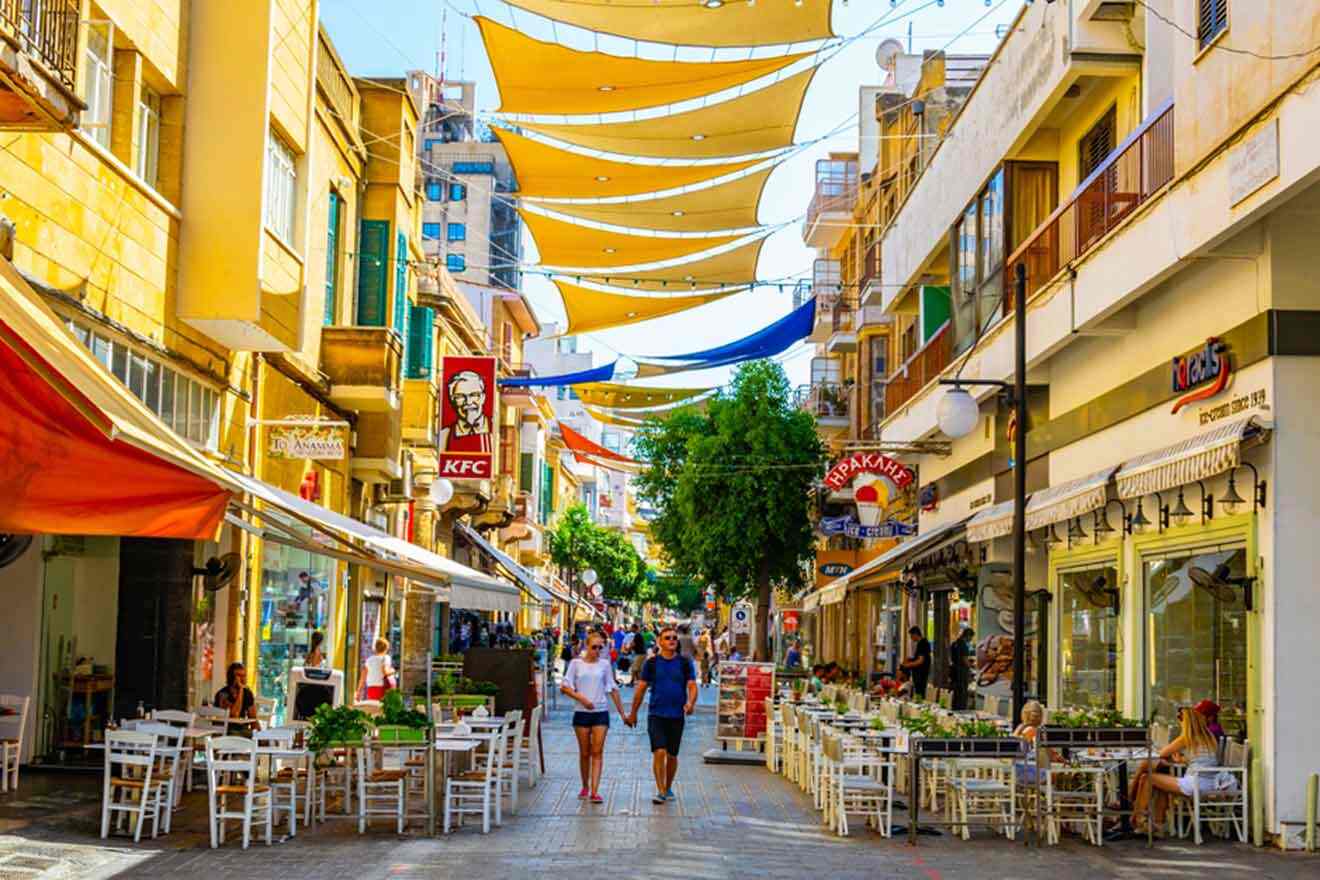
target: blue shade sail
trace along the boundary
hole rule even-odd
[[[602,366],[566,374],[546,376],[518,377],[498,380],[498,385],[503,388],[534,387],[549,387],[568,386],[583,383],[610,381],[614,376],[617,361]]]

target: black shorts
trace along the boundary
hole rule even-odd
[[[577,711],[573,714],[572,726],[589,728],[603,726],[608,728],[609,724],[609,711],[603,711],[597,712]]]
[[[651,751],[665,750],[670,756],[677,756],[679,752],[685,725],[684,717],[674,718],[667,718],[648,715],[648,733]]]

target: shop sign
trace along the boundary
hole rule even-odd
[[[1184,406],[1216,396],[1227,387],[1232,371],[1231,358],[1226,344],[1213,337],[1208,339],[1202,348],[1190,354],[1173,358],[1171,366],[1171,389],[1174,393],[1185,394],[1175,402],[1171,412],[1176,415]]]
[[[732,609],[730,620],[730,629],[733,634],[750,634],[752,629],[751,609],[744,605],[740,605]]]
[[[854,570],[852,566],[845,563],[837,562],[829,562],[821,565],[819,568],[821,574],[832,577],[838,577],[846,574]]]
[[[292,425],[271,425],[268,430],[268,454],[273,458],[311,460],[341,460],[347,456],[343,429],[338,426]]]
[[[916,535],[916,524],[896,519],[892,519],[870,525],[864,525],[853,517],[845,515],[836,517],[823,517],[818,524],[818,530],[825,536],[845,536],[855,538],[884,538]]]
[[[856,453],[835,464],[824,478],[825,485],[834,490],[841,490],[859,474],[868,473],[878,475],[887,479],[900,489],[904,489],[916,480],[914,471],[901,463],[885,455],[878,453]]]
[[[441,378],[442,388],[439,475],[443,477],[486,479],[493,476],[495,391],[496,358],[490,357],[447,356],[442,359]]]

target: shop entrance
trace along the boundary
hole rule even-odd
[[[140,701],[147,710],[189,706],[190,658],[192,637],[194,545],[193,541],[149,538],[124,538],[120,540],[119,590],[115,660],[116,683],[114,709],[117,717],[133,717]]]

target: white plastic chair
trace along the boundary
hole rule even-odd
[[[491,822],[498,805],[498,780],[496,774],[496,764],[500,751],[498,743],[493,740],[488,748],[476,755],[478,766],[472,770],[445,780],[442,832],[449,833],[452,818],[456,817],[461,822],[462,815],[480,815],[482,820],[482,834],[489,833]]]
[[[157,837],[166,789],[154,776],[157,738],[154,733],[131,731],[109,731],[106,736],[101,829],[101,839],[109,836],[112,813],[120,813],[118,827],[122,827],[125,816],[133,816],[135,842],[140,842],[143,826],[148,819],[152,822],[152,838]]]
[[[212,849],[224,841],[225,821],[233,819],[242,821],[242,849],[248,849],[251,838],[251,829],[254,822],[262,822],[265,828],[265,840],[268,846],[272,843],[273,821],[272,799],[270,786],[257,782],[256,744],[252,739],[232,736],[210,737],[206,743],[208,786],[208,808]],[[229,810],[229,797],[242,797],[242,809]]]
[[[403,834],[406,812],[407,770],[403,768],[393,769],[383,767],[383,752],[369,743],[357,749],[358,789],[358,829],[360,834],[364,834],[370,816],[392,816],[396,818],[397,833]],[[375,764],[379,759],[381,766]]]
[[[544,706],[536,705],[529,717],[526,734],[520,736],[522,742],[518,760],[519,771],[526,771],[528,788],[534,788],[539,780],[541,774],[540,761],[540,724]]]
[[[0,725],[17,724],[14,736],[0,739],[0,792],[18,789],[19,770],[26,719],[30,703],[30,697],[7,694],[0,694],[0,706],[6,706],[16,711],[14,715],[0,717]]]
[[[181,779],[181,768],[184,763],[185,739],[185,730],[159,721],[139,721],[135,726],[136,732],[154,734],[156,738],[156,767],[152,778],[165,788],[168,808],[164,810],[164,833],[171,831],[173,809],[177,807],[182,794]]]
[[[269,756],[269,770],[267,780],[271,793],[272,822],[278,822],[280,812],[286,812],[288,816],[289,836],[296,836],[296,820],[298,796],[298,775],[293,767],[279,767],[276,758]],[[272,728],[274,729],[254,731],[252,739],[257,748],[258,754],[264,749],[273,750],[291,750],[293,746],[294,732],[289,729]]]
[[[510,813],[516,815],[518,800],[519,766],[521,759],[523,747],[521,710],[513,710],[506,713],[504,723],[501,729],[501,752],[497,769],[498,788],[501,801],[507,792],[510,799]],[[497,806],[497,815],[501,807]],[[503,822],[501,817],[497,824]]]
[[[224,736],[227,732],[226,720],[229,713],[224,709],[211,706],[201,706],[194,710],[193,728],[203,732],[208,736]],[[191,760],[186,786],[187,791],[192,792],[196,773],[201,773],[203,782],[207,780],[206,769],[206,751],[204,743],[195,748]]]

